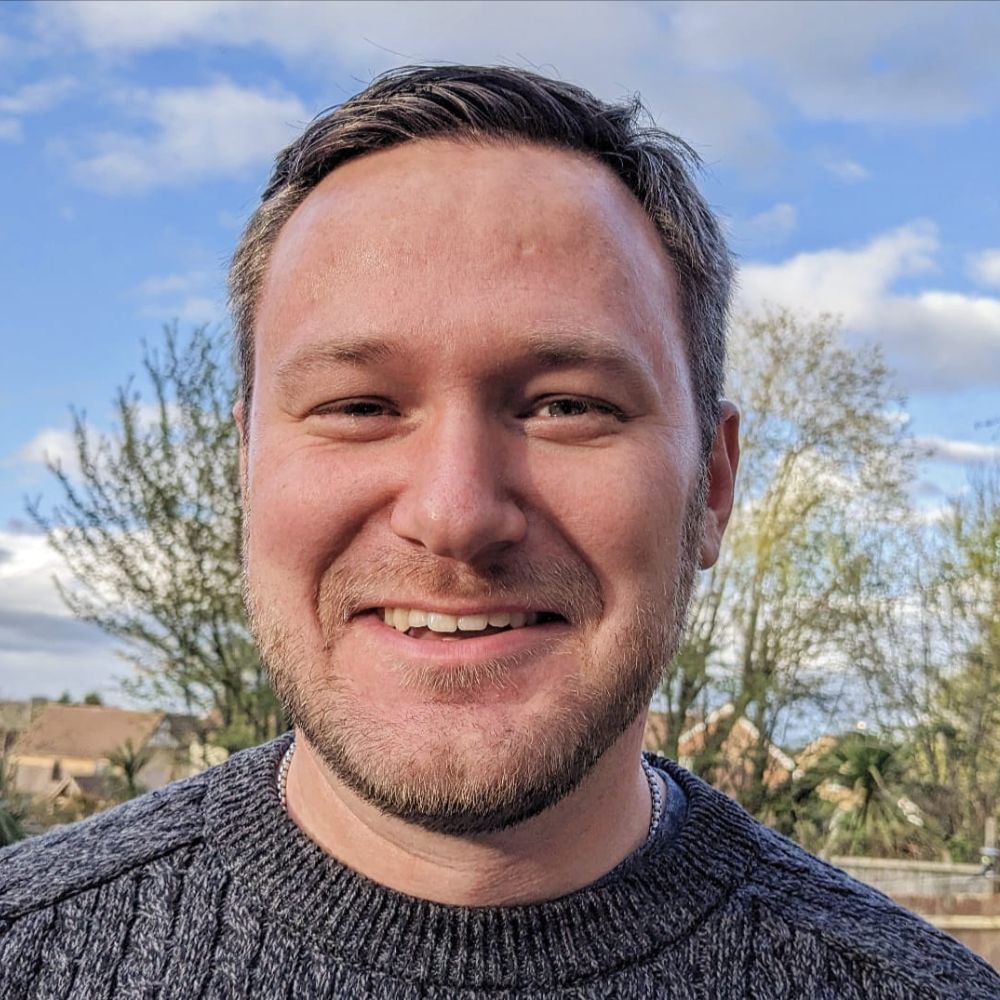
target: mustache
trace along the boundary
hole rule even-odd
[[[485,564],[480,568],[412,553],[378,555],[363,564],[331,568],[322,578],[318,595],[320,618],[324,625],[335,627],[346,625],[352,616],[404,595],[417,595],[428,603],[452,601],[472,604],[481,600],[504,601],[560,615],[573,624],[596,620],[603,614],[604,602],[599,580],[583,561],[561,558],[529,561],[519,558]]]

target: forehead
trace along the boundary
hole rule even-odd
[[[339,336],[432,335],[440,345],[490,346],[520,331],[527,339],[550,330],[585,327],[610,340],[634,339],[653,362],[673,362],[682,335],[674,269],[641,205],[609,168],[580,154],[533,145],[461,143],[440,139],[408,143],[354,160],[329,174],[294,212],[277,239],[266,276],[257,317],[258,355],[294,349],[304,341]]]

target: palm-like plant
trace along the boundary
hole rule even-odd
[[[838,742],[816,767],[824,775],[828,798],[838,798],[837,804],[828,823],[823,854],[895,856],[934,853],[935,839],[918,808],[907,796],[908,756],[905,747],[862,733],[849,733]],[[840,791],[839,797],[829,794],[834,788]]]
[[[22,824],[23,812],[13,789],[13,780],[8,758],[0,753],[0,847],[6,846],[23,838],[25,834]]]
[[[109,762],[119,773],[123,783],[123,799],[129,799],[134,798],[144,790],[138,779],[140,773],[152,757],[152,751],[148,748],[137,748],[130,737],[119,748],[108,755]]]

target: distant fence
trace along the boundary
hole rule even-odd
[[[912,910],[937,927],[963,943],[1000,971],[1000,895],[988,896],[967,896],[945,897],[907,896],[893,897],[903,905]]]
[[[994,894],[994,881],[991,875],[985,874],[983,865],[926,862],[856,857],[832,857],[830,861],[857,879],[894,898],[901,895],[927,897],[953,896],[958,895],[989,896]]]
[[[1000,971],[1000,897],[992,874],[985,874],[982,866],[850,857],[836,857],[829,860],[857,879],[881,891],[964,944]]]

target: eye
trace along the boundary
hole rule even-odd
[[[313,414],[317,416],[342,416],[356,418],[391,416],[396,415],[395,409],[386,401],[377,399],[362,399],[339,400],[334,402],[324,404],[314,409]]]
[[[618,407],[603,401],[582,397],[549,397],[539,401],[528,413],[527,417],[540,417],[546,419],[563,419],[584,417],[611,418],[621,422],[625,421],[625,415]]]
[[[307,414],[306,425],[310,432],[318,436],[332,441],[351,442],[369,442],[383,439],[398,432],[400,428],[400,412],[398,406],[383,398],[373,397],[355,397],[328,401],[312,408]]]

